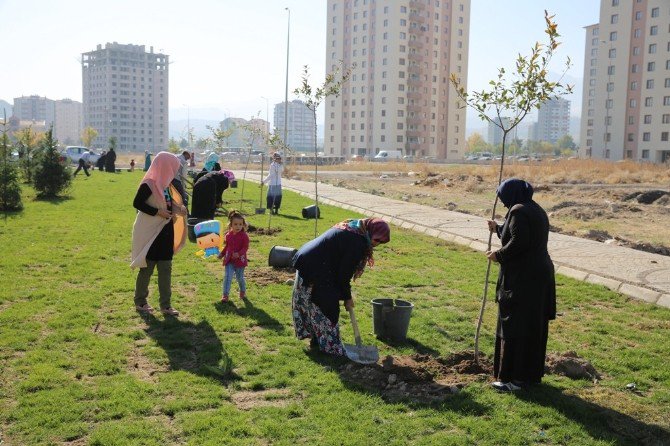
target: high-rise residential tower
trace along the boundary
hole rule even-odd
[[[562,137],[569,134],[570,120],[570,101],[562,98],[553,98],[542,104],[538,111],[537,132],[534,136],[534,140],[539,141],[545,141],[554,144]]]
[[[470,0],[399,0],[390,2],[370,0],[328,0],[326,64],[327,72],[332,72],[342,62],[345,68],[354,66],[349,81],[343,86],[340,97],[326,97],[325,102],[325,132],[324,150],[326,155],[373,155],[382,150],[400,150],[403,155],[428,156],[444,159],[462,158],[465,148],[465,113],[449,80],[451,73],[458,75],[466,88],[469,36]]]
[[[670,25],[670,3],[666,0],[601,0],[599,23],[586,27],[584,90],[580,142],[580,156],[612,160],[629,159],[658,162],[670,160],[670,44],[667,36]]]
[[[303,101],[297,100],[290,101],[287,107],[284,102],[276,104],[274,108],[274,127],[279,130],[279,134],[283,136],[284,115],[286,107],[288,108],[287,133],[287,138],[286,145],[294,150],[303,151],[313,151],[316,143],[315,126],[315,120],[313,112],[309,109]]]
[[[53,133],[55,138],[61,143],[65,145],[72,145],[80,143],[82,128],[82,103],[69,99],[55,100],[55,117],[53,125]]]
[[[166,149],[168,144],[168,91],[169,81],[168,72],[169,64],[167,55],[153,52],[153,47],[146,53],[144,45],[120,44],[115,42],[97,46],[96,50],[82,54],[83,104],[84,126],[91,126],[99,132],[94,144],[100,147],[106,147],[110,137],[117,137],[117,149],[137,152],[147,150],[157,151]]]

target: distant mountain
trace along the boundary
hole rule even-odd
[[[218,128],[220,122],[219,120],[199,119],[181,119],[177,120],[169,120],[169,137],[179,140],[187,137],[187,131],[189,124],[193,130],[193,137],[197,139],[211,136],[211,132],[207,128],[207,126]]]
[[[3,116],[3,111],[7,111],[6,112],[7,119],[8,118],[12,116],[13,106],[9,103],[3,100],[0,100],[0,118],[4,117]]]

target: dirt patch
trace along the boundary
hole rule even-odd
[[[362,365],[354,363],[348,363],[339,369],[340,376],[344,381],[381,394],[382,398],[388,401],[399,401],[403,400],[421,403],[435,403],[443,401],[450,395],[457,393],[465,386],[474,381],[490,379],[492,372],[492,363],[484,357],[480,357],[479,364],[475,364],[473,352],[459,352],[444,358],[420,354],[415,354],[408,356],[387,356],[378,363],[371,365]]]
[[[585,379],[593,381],[600,380],[601,376],[589,361],[579,357],[574,351],[569,351],[562,354],[546,354],[545,371],[547,373],[566,376],[572,379]]]
[[[153,383],[157,382],[156,374],[169,371],[167,367],[162,368],[143,355],[141,350],[147,343],[146,338],[135,342],[133,348],[128,355],[126,368],[128,372],[139,380]]]
[[[264,286],[272,284],[292,284],[295,276],[295,270],[291,268],[255,267],[257,268],[247,268],[245,271],[245,275],[248,280],[253,280],[254,283],[258,285]]]
[[[251,225],[249,225],[247,231],[248,232],[250,233],[254,233],[258,235],[273,235],[282,231],[282,229],[278,227],[274,228],[270,227],[271,228],[263,227],[258,227]]]
[[[239,410],[250,410],[259,407],[286,407],[293,399],[289,397],[289,389],[266,389],[268,390],[252,391],[244,391],[236,392],[231,395],[231,400]]]

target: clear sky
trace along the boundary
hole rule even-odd
[[[170,119],[185,119],[189,108],[191,118],[222,119],[228,116],[265,118],[266,104],[264,97],[268,98],[271,121],[273,104],[284,100],[286,68],[286,45],[288,17],[285,7],[290,8],[289,101],[293,98],[292,90],[298,86],[303,65],[309,65],[314,85],[325,75],[326,0],[105,0],[0,0],[0,98],[11,103],[14,97],[35,94],[55,99],[69,98],[82,101],[80,53],[94,50],[98,44],[109,42],[141,44],[170,55]],[[569,55],[574,65],[568,75],[579,80],[583,77],[584,27],[598,21],[599,0],[472,0],[468,89],[482,89],[496,75],[498,67],[511,68],[517,53],[527,54],[536,40],[544,41],[544,8],[556,14],[562,45],[556,58],[561,62]],[[578,110],[580,98],[572,98]],[[469,121],[468,128],[480,125]]]

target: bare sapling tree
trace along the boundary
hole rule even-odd
[[[294,90],[294,94],[302,98],[307,107],[312,113],[314,120],[314,174],[315,196],[315,204],[317,211],[315,220],[314,237],[318,235],[318,161],[317,130],[316,111],[321,102],[326,98],[330,96],[338,97],[341,92],[343,84],[347,82],[355,65],[348,68],[343,67],[342,61],[339,67],[335,68],[333,72],[327,74],[323,83],[320,87],[313,88],[309,81],[309,68],[306,64],[303,69],[303,73],[300,87]]]
[[[563,77],[571,66],[570,57],[567,58],[558,81],[549,80],[549,65],[559,46],[557,26],[552,15],[545,10],[546,33],[549,41],[545,44],[536,42],[528,56],[518,55],[510,79],[505,68],[499,68],[497,78],[489,82],[490,89],[477,92],[467,93],[459,77],[454,73],[449,76],[459,98],[468,106],[476,110],[481,120],[494,124],[502,130],[502,152],[498,180],[498,186],[502,181],[508,134],[534,109],[539,109],[542,104],[551,99],[556,99],[572,92],[573,86],[562,83]],[[481,307],[475,335],[475,361],[478,362],[479,350],[479,337],[486,303],[491,264],[489,259],[487,270]],[[498,196],[496,195],[493,207],[491,220],[495,219]],[[489,233],[488,251],[491,250],[492,233]]]

